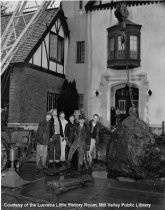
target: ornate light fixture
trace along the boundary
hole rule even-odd
[[[95,93],[96,95],[97,98],[99,95],[99,93],[97,89]]]
[[[148,93],[148,95],[151,96],[152,94],[152,92],[149,88]]]

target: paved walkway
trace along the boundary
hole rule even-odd
[[[134,210],[144,210],[148,209],[155,210],[165,210],[165,193],[162,189],[155,186],[142,183],[120,181],[109,179],[95,178],[93,183],[89,183],[85,186],[80,188],[63,194],[58,196],[48,193],[47,188],[46,181],[49,180],[63,178],[63,175],[54,177],[46,177],[42,174],[37,175],[35,171],[35,167],[34,163],[26,163],[23,168],[21,172],[21,177],[27,180],[33,180],[30,184],[26,185],[21,188],[12,190],[7,188],[2,188],[2,201],[1,205],[3,210],[12,209],[12,210],[19,209],[44,209],[42,210],[49,209],[69,209],[73,210],[86,209],[91,209],[95,210],[100,209],[108,209],[113,210],[120,209],[127,210],[125,209]],[[19,204],[20,206],[15,207],[14,204]],[[13,207],[8,208],[7,206],[13,206]]]

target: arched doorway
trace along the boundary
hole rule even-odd
[[[133,104],[136,108],[138,113],[139,107],[139,90],[137,87],[133,86],[124,85],[124,87],[120,87],[117,89],[116,90],[114,94],[114,103],[115,109],[113,108],[111,108],[111,125],[117,124],[119,119],[121,121],[123,121],[127,116],[128,118],[129,113],[129,109],[132,105]],[[130,96],[131,94],[131,98]],[[113,110],[117,110],[115,111]]]

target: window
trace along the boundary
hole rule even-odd
[[[59,95],[60,94],[52,93],[48,92],[47,95],[47,111],[51,111],[49,110],[57,108],[57,102]]]
[[[84,95],[83,94],[79,94],[79,108],[80,110],[84,108]]]
[[[64,62],[64,43],[63,39],[64,38],[58,37],[58,48],[57,53],[58,51],[57,56],[57,60],[62,63]]]
[[[50,58],[57,60],[57,42],[58,38],[57,40],[57,35],[56,35],[52,33],[50,35]]]
[[[138,109],[139,105],[139,100],[132,100],[132,102],[137,109]]]
[[[56,34],[52,33],[50,33],[50,59],[57,61],[61,63],[65,62],[64,61],[64,39]]]
[[[117,54],[117,58],[120,59],[125,58],[125,47],[126,49],[125,43],[122,43],[122,36],[118,36],[118,43]]]
[[[77,63],[84,63],[85,61],[85,42],[83,41],[79,41],[81,42],[77,42]]]
[[[81,0],[79,0],[79,9],[82,10],[83,8],[83,1]]]
[[[113,61],[114,57],[115,47],[114,49],[115,45],[115,41],[114,37],[113,37],[109,39],[109,50],[110,48],[109,53],[109,57],[108,55],[109,59],[112,59]]]
[[[135,68],[140,66],[140,49],[141,29],[141,25],[139,25],[127,19],[126,22],[126,26],[125,31],[122,31],[120,26],[121,25],[117,24],[107,29],[108,33],[108,43],[107,41],[108,46],[108,50],[107,55],[108,53],[107,67],[110,68],[118,70],[129,69]]]
[[[121,114],[126,114],[126,100],[119,100],[118,103],[119,109]]]
[[[130,58],[135,59],[137,59],[137,36],[131,35],[130,38]]]

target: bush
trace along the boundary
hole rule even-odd
[[[78,109],[78,104],[79,96],[77,92],[76,85],[76,83],[74,79],[72,82],[68,82],[68,80],[65,80],[62,86],[61,93],[57,102],[57,106],[58,112],[63,111],[64,111],[67,119],[72,113],[73,115],[74,110]]]

